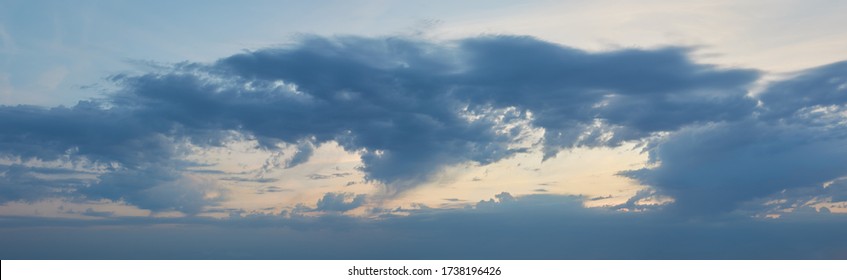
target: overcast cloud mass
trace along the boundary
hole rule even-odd
[[[421,259],[812,259],[847,258],[847,101],[847,60],[767,79],[765,70],[708,64],[695,58],[697,48],[683,45],[585,50],[529,36],[481,35],[445,40],[416,36],[338,36],[300,35],[288,44],[243,51],[211,61],[152,65],[141,72],[111,73],[101,94],[69,106],[0,104],[0,204],[10,208],[45,203],[96,205],[83,210],[63,210],[69,217],[0,213],[1,258],[74,258]],[[510,193],[509,189],[488,189],[490,200],[474,201],[445,197],[442,205],[415,203],[405,207],[387,206],[397,199],[409,200],[463,167],[489,168],[538,153],[541,167],[558,157],[577,157],[576,149],[624,149],[628,147],[648,157],[642,165],[616,171],[617,176],[629,179],[641,189],[624,203],[587,208],[588,201],[612,198],[558,193]],[[358,162],[352,169],[318,170],[293,181],[273,175],[320,163],[320,149],[334,145]],[[250,152],[269,154],[259,171],[230,168],[197,158],[216,158],[214,151],[234,152],[238,144]],[[254,195],[282,195],[299,199],[298,203],[257,210],[228,206],[244,197],[245,186],[257,186]],[[321,184],[319,198],[297,195],[298,184]],[[129,215],[106,204],[141,211],[147,215]]]

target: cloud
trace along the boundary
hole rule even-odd
[[[335,178],[341,178],[352,175],[352,174],[348,172],[345,172],[341,173],[333,173],[328,175],[320,174],[310,174],[305,177],[309,178],[311,180],[321,180]]]
[[[178,211],[188,214],[198,214],[207,206],[214,206],[226,199],[228,191],[222,187],[218,186],[214,180],[185,174],[180,174],[170,169],[154,168],[149,168],[138,170],[125,170],[108,173],[100,177],[98,182],[76,191],[90,199],[108,199],[114,201],[122,201],[156,212],[163,211]]]
[[[763,115],[768,118],[785,118],[798,113],[803,109],[818,108],[826,108],[830,106],[842,106],[847,103],[847,79],[844,75],[847,71],[847,62],[839,62],[795,73],[795,77],[773,83],[768,87],[766,91],[760,94],[760,98],[766,106]]]
[[[38,158],[46,161],[55,160],[71,152],[84,155],[94,161],[120,161],[129,164],[143,164],[171,154],[171,147],[157,139],[150,127],[126,112],[115,110],[103,110],[96,102],[81,102],[72,108],[60,107],[47,109],[25,105],[0,107],[0,125],[3,129],[3,144],[0,149],[6,155],[15,155],[24,158]],[[122,147],[144,148],[149,149],[152,153],[130,153]]]
[[[795,212],[803,210],[810,210],[816,213],[819,212],[823,214],[831,213],[830,209],[826,207],[841,204],[842,208],[847,205],[842,203],[847,202],[847,180],[842,178],[834,181],[824,183],[822,187],[799,188],[787,189],[776,194],[768,196],[762,199],[752,201],[748,203],[754,205],[744,205],[744,207],[751,208],[759,210],[760,215],[782,215],[789,209]]]
[[[365,204],[367,195],[362,194],[356,195],[352,193],[334,193],[330,192],[325,194],[322,198],[317,201],[317,206],[314,210],[320,211],[343,212],[355,209]]]
[[[649,152],[652,161],[661,165],[657,167],[622,173],[654,187],[676,199],[675,208],[689,214],[712,214],[734,210],[745,202],[774,195],[784,190],[792,190],[801,188],[822,189],[824,184],[847,175],[847,125],[847,114],[845,108],[847,89],[841,86],[843,78],[847,71],[843,62],[805,71],[795,78],[774,83],[760,95],[762,106],[754,113],[744,119],[685,127],[654,143]]]
[[[261,188],[256,191],[257,194],[273,193],[286,192],[290,192],[293,190],[274,186],[266,186]]]
[[[2,187],[5,200],[35,201],[59,195],[77,199],[110,199],[115,201],[124,200],[146,209],[159,209],[157,205],[170,198],[148,197],[140,195],[151,188],[177,181],[182,175],[178,171],[189,165],[173,158],[180,153],[180,147],[160,123],[147,122],[132,111],[117,107],[109,109],[102,108],[102,103],[94,101],[84,101],[71,108],[59,107],[47,109],[29,106],[0,106],[0,125],[2,132],[0,151],[6,158],[16,158],[23,161],[59,162],[83,167],[83,171],[65,167],[65,171],[82,174],[86,168],[97,168],[97,180],[73,178],[57,180],[34,176],[37,166],[25,165],[6,166],[2,171],[6,173]],[[41,190],[52,190],[47,193]]]
[[[400,191],[424,181],[444,166],[469,161],[488,163],[512,154],[507,147],[511,138],[496,134],[490,119],[471,121],[462,116],[463,103],[447,95],[451,86],[438,78],[450,70],[444,48],[425,42],[412,41],[398,38],[378,39],[347,37],[330,39],[313,37],[306,39],[293,48],[263,50],[233,56],[222,60],[212,67],[245,80],[265,84],[281,80],[296,86],[296,91],[306,99],[293,112],[294,116],[275,118],[282,121],[269,132],[256,122],[268,122],[264,119],[244,123],[244,127],[257,135],[297,139],[313,138],[315,142],[336,141],[347,150],[361,153],[363,168],[368,179],[383,182]],[[279,104],[274,111],[290,111],[280,109],[291,105]]]
[[[198,188],[189,168],[197,164],[184,159],[190,147],[220,147],[237,139],[250,139],[279,156],[285,146],[296,150],[284,163],[273,157],[262,170],[278,166],[289,168],[308,162],[317,146],[331,141],[360,156],[365,180],[385,185],[384,192],[395,195],[428,181],[449,166],[468,163],[485,165],[531,150],[533,143],[524,143],[528,135],[543,129],[543,157],[554,157],[560,150],[576,147],[618,146],[627,141],[644,143],[658,167],[623,173],[674,197],[678,207],[687,213],[729,211],[740,203],[789,188],[811,186],[845,175],[842,169],[843,123],[844,62],[801,73],[794,79],[778,82],[756,97],[747,94],[747,88],[760,77],[756,70],[723,68],[692,61],[687,48],[634,49],[588,52],[528,37],[508,36],[485,36],[441,42],[399,37],[366,38],[353,36],[331,37],[305,36],[289,46],[248,51],[208,63],[183,63],[138,75],[115,75],[110,79],[119,88],[98,100],[82,101],[72,107],[0,106],[0,156],[26,160],[90,162],[106,166],[95,180],[53,181],[33,177],[11,165],[3,165],[2,200],[33,201],[57,194],[76,198],[120,200],[145,209],[199,212],[220,202],[223,196],[207,196],[219,190]]]
[[[470,58],[465,62],[468,69],[461,77],[464,82],[460,91],[476,102],[500,107],[515,106],[532,112],[534,125],[544,128],[545,157],[553,157],[560,149],[578,146],[616,146],[624,141],[639,139],[656,132],[673,131],[690,124],[739,119],[749,114],[756,102],[746,96],[746,88],[759,77],[757,71],[740,69],[722,69],[709,65],[697,64],[688,58],[688,50],[683,48],[670,48],[651,50],[625,49],[611,52],[591,53],[525,37],[484,37],[462,40],[462,54]]]
[[[46,198],[66,196],[70,190],[84,186],[91,180],[74,176],[84,172],[65,169],[66,168],[33,167],[20,164],[12,164],[8,165],[0,164],[0,198],[0,202],[4,203],[12,201],[34,201]],[[54,176],[58,175],[62,178],[47,179],[46,176]]]
[[[285,162],[285,168],[292,168],[303,163],[307,162],[309,158],[313,155],[315,148],[314,143],[307,141],[300,141],[296,147],[296,151],[292,157]]]
[[[272,183],[278,181],[278,179],[270,178],[254,178],[234,177],[223,177],[225,178],[220,178],[220,180],[230,181],[241,182],[249,182],[268,183]]]

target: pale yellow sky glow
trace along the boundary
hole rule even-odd
[[[220,205],[206,210],[221,209],[239,209],[247,213],[275,214],[300,204],[312,207],[326,192],[366,194],[370,197],[366,206],[347,214],[364,215],[369,208],[378,207],[387,209],[420,207],[447,208],[471,206],[481,200],[488,200],[498,193],[507,192],[517,196],[531,194],[560,194],[584,196],[588,207],[617,205],[623,203],[643,187],[629,179],[615,175],[619,171],[642,168],[647,156],[631,144],[615,148],[579,148],[562,152],[556,157],[543,162],[541,153],[537,149],[488,165],[468,164],[446,167],[429,182],[392,196],[386,196],[378,182],[366,181],[364,173],[357,169],[362,165],[358,154],[346,152],[334,142],[318,146],[309,162],[290,168],[279,165],[294,153],[293,148],[284,148],[279,152],[256,148],[256,141],[232,142],[224,147],[205,149],[195,148],[184,158],[205,165],[192,170],[216,170],[223,173],[188,172],[187,177],[201,182],[207,196],[221,196],[225,198]],[[104,212],[118,216],[173,215],[177,213],[156,213],[119,202],[103,201],[96,203],[80,203],[71,201],[49,200],[35,203],[8,203],[0,206],[0,213],[7,215],[30,215],[50,217],[86,217],[84,211]],[[226,217],[227,213],[213,211],[201,214],[205,216]]]
[[[347,152],[333,142],[318,146],[309,162],[287,169],[282,163],[294,153],[294,148],[283,149],[281,153],[256,149],[254,141],[245,141],[218,148],[202,151],[189,157],[204,163],[213,164],[212,168],[228,173],[211,175],[218,179],[219,184],[226,186],[228,199],[219,208],[243,209],[248,212],[277,213],[284,209],[290,209],[300,204],[312,207],[326,192],[367,194],[370,198],[366,207],[395,208],[413,208],[422,205],[435,208],[448,208],[470,206],[481,200],[486,200],[501,192],[508,192],[514,195],[539,194],[560,194],[585,196],[587,206],[605,206],[621,204],[643,187],[629,179],[615,175],[620,171],[643,168],[647,159],[645,154],[631,144],[615,148],[580,148],[563,151],[556,157],[542,162],[542,155],[538,148],[489,165],[482,165],[469,163],[446,167],[430,181],[398,194],[389,196],[382,193],[380,183],[365,180],[365,174],[356,168],[363,166],[358,154]],[[256,179],[255,181],[237,181],[233,178]],[[362,213],[363,208],[350,213]]]
[[[699,48],[695,53],[700,61],[731,67],[746,67],[778,73],[794,71],[845,59],[847,55],[843,52],[847,47],[847,30],[830,27],[846,23],[842,14],[822,12],[843,9],[847,3],[840,1],[633,1],[619,0],[615,1],[551,1],[542,8],[531,5],[520,5],[506,9],[491,11],[452,21],[445,21],[433,30],[434,36],[457,37],[478,34],[524,34],[579,48],[598,51],[628,47],[649,48],[673,45],[691,46]]]

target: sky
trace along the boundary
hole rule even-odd
[[[847,4],[842,1],[390,1],[5,1],[0,1],[0,242],[4,259],[847,259],[847,86]]]

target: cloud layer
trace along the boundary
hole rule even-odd
[[[331,141],[361,156],[366,179],[383,184],[387,193],[397,194],[425,182],[445,167],[464,163],[489,164],[529,150],[532,144],[521,143],[535,129],[543,129],[542,148],[546,159],[572,147],[616,147],[627,141],[643,143],[657,167],[622,173],[675,198],[680,213],[705,214],[732,211],[743,202],[772,195],[786,189],[813,187],[846,175],[845,132],[845,64],[839,63],[799,73],[796,77],[772,84],[765,92],[753,97],[747,91],[760,76],[756,70],[722,68],[692,61],[686,48],[626,49],[603,52],[587,52],[527,37],[487,36],[440,43],[410,38],[317,37],[307,36],[289,46],[244,52],[207,64],[184,63],[156,72],[138,75],[116,75],[110,79],[120,88],[98,100],[82,101],[74,107],[42,108],[24,105],[0,107],[0,153],[8,163],[1,165],[0,202],[37,200],[57,196],[78,199],[123,201],[144,209],[195,213],[226,198],[220,189],[183,172],[198,163],[183,160],[188,146],[217,147],[235,139],[256,139],[262,149],[278,150],[283,146],[295,146],[298,152],[283,165],[290,168],[308,161],[315,147]],[[324,197],[324,208],[342,212],[359,206],[344,196]],[[74,169],[88,170],[61,180],[45,175]],[[47,169],[31,162],[61,162],[65,167]]]
[[[638,213],[615,212],[605,208],[584,208],[580,197],[553,195],[534,195],[514,197],[502,192],[497,198],[481,202],[472,208],[447,210],[441,209],[400,209],[411,215],[388,214],[374,220],[338,215],[307,217],[296,215],[249,215],[223,220],[196,217],[174,218],[147,218],[83,220],[67,219],[0,219],[1,246],[0,258],[7,259],[373,259],[842,259],[847,258],[847,245],[843,241],[847,226],[844,216],[796,211],[780,220],[765,220],[734,216],[693,222],[660,212]],[[183,226],[175,227],[152,226],[163,221]]]

